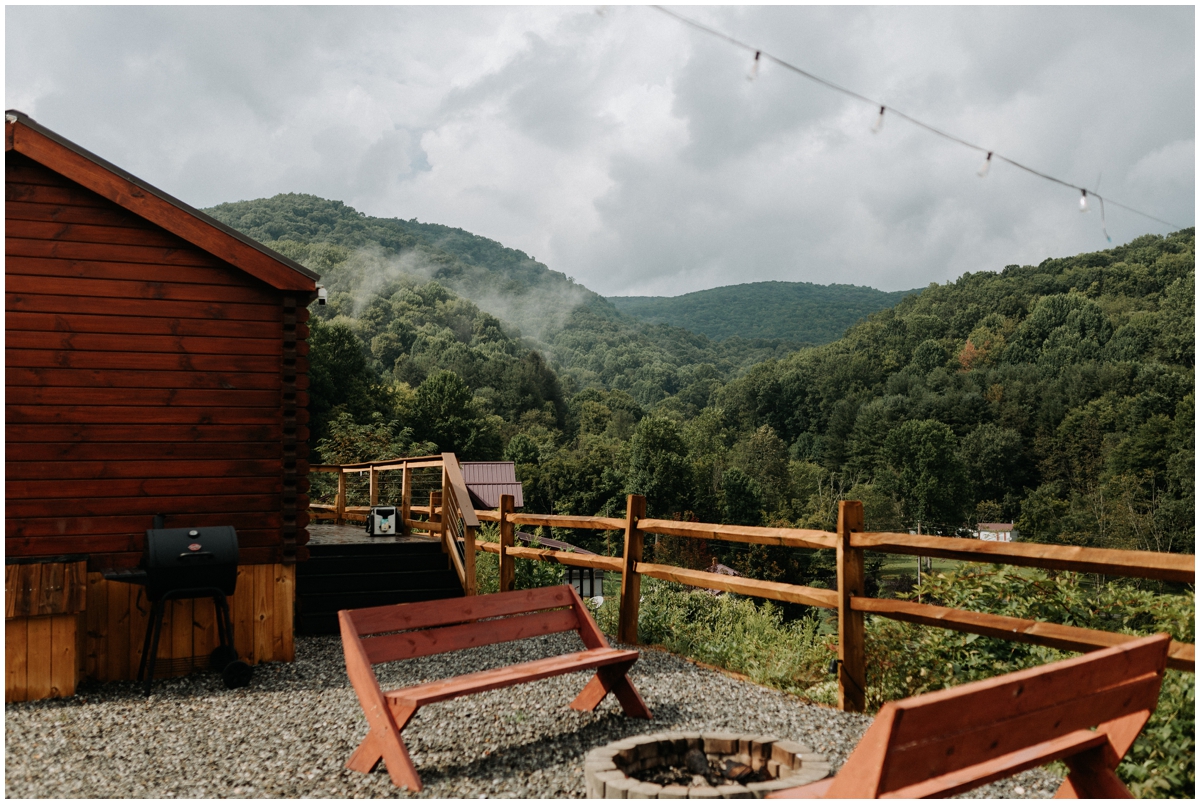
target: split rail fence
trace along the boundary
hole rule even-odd
[[[338,472],[338,495],[335,505],[312,505],[314,519],[364,520],[370,506],[346,506],[346,475],[370,474],[370,503],[378,504],[379,478],[385,472],[402,472],[401,520],[406,533],[416,529],[441,539],[467,595],[476,594],[475,553],[482,550],[499,555],[499,592],[514,589],[516,559],[544,561],[616,572],[621,575],[618,640],[637,645],[641,577],[645,576],[688,586],[836,610],[838,619],[837,679],[839,708],[863,712],[866,704],[865,615],[870,614],[917,624],[1067,650],[1084,652],[1118,645],[1138,637],[1123,634],[906,601],[868,597],[865,592],[864,552],[869,551],[1188,583],[1195,583],[1195,555],[1019,543],[865,531],[861,501],[840,501],[837,531],[721,525],[647,518],[645,498],[629,495],[625,518],[515,513],[512,496],[504,495],[497,510],[473,510],[456,456],[446,452],[440,457],[338,466],[312,466],[311,472]],[[643,561],[644,538],[648,534],[785,547],[836,550],[837,586],[835,590],[737,577]],[[514,545],[518,525],[620,532],[625,536],[620,558]],[[440,487],[429,490],[428,505],[412,505],[413,473],[436,467],[441,469]],[[1167,667],[1195,673],[1195,645],[1171,640]],[[476,541],[480,521],[498,523],[499,542]]]

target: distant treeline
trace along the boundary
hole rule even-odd
[[[720,340],[731,337],[781,339],[818,344],[828,343],[842,336],[848,328],[873,312],[895,306],[905,296],[921,291],[917,290],[886,292],[867,287],[835,284],[826,286],[809,283],[769,281],[719,287],[671,297],[617,296],[607,299],[620,311],[650,323],[670,324]]]

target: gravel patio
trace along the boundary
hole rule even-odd
[[[73,698],[7,705],[5,728],[5,795],[10,798],[153,798],[300,797],[563,798],[584,796],[583,757],[592,748],[635,734],[672,730],[754,732],[796,740],[841,766],[871,719],[810,704],[691,663],[661,650],[645,649],[630,675],[655,715],[652,722],[625,718],[611,696],[592,714],[567,708],[590,674],[573,674],[424,707],[403,734],[426,788],[416,795],[394,788],[382,768],[367,776],[342,767],[367,730],[366,723],[345,673],[339,637],[297,637],[295,663],[259,665],[249,688],[227,691],[213,672],[156,682],[151,698],[143,698],[136,683],[85,684]],[[567,633],[407,661],[377,668],[385,689],[491,668],[583,648],[576,634]],[[1036,770],[972,792],[972,797],[1051,797],[1060,780],[1052,774]]]

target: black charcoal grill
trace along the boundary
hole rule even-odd
[[[234,594],[237,579],[238,547],[236,531],[232,526],[181,528],[163,528],[163,517],[157,516],[153,528],[147,530],[142,560],[138,569],[105,573],[105,579],[143,585],[152,607],[137,678],[145,683],[145,694],[150,695],[166,600],[212,597],[217,615],[219,645],[210,656],[210,667],[221,672],[226,687],[233,688],[248,685],[252,672],[250,665],[238,659],[233,643],[233,628],[227,597]]]

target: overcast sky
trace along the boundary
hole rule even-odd
[[[997,164],[981,179],[982,156],[891,117],[873,134],[877,111],[765,62],[756,80],[747,80],[753,56],[643,7],[372,7],[6,7],[6,104],[196,207],[296,191],[341,200],[365,213],[456,226],[522,250],[604,295],[668,295],[761,279],[857,284],[895,290],[1106,247],[1098,208],[1080,215],[1077,193]],[[802,68],[1052,175],[1101,193],[1182,226],[1195,225],[1195,15],[1187,7],[681,7],[679,11]],[[1106,220],[1114,245],[1170,227],[1109,207]]]

